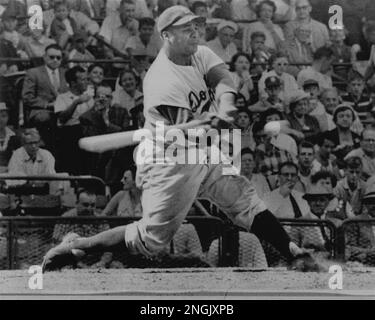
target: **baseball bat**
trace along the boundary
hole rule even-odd
[[[135,137],[139,136],[141,137],[143,132],[145,137],[147,129],[139,129],[137,130],[127,131],[123,132],[94,136],[82,138],[79,140],[79,144],[80,148],[88,152],[101,153],[112,150],[114,150],[138,144],[140,140],[135,140]]]

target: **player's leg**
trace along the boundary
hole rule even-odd
[[[291,240],[277,219],[272,213],[268,211],[263,201],[257,195],[254,187],[245,177],[232,175],[222,175],[222,166],[211,166],[210,172],[199,193],[199,197],[210,201],[220,208],[232,221],[235,224],[246,229],[254,234],[261,240],[265,240],[271,244],[286,258],[290,260],[298,254],[303,252]]]
[[[59,266],[70,263],[75,258],[88,253],[108,251],[115,248],[126,249],[135,254],[141,253],[146,256],[153,256],[168,246],[174,235],[184,220],[196,197],[199,187],[207,172],[207,166],[197,165],[198,166],[155,166],[147,168],[142,179],[143,190],[142,199],[143,219],[125,226],[118,227],[87,238],[82,238],[78,236],[68,239],[49,251],[46,255],[42,267],[47,270],[55,266]]]

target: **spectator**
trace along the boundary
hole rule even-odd
[[[340,172],[336,162],[336,158],[333,153],[335,146],[334,142],[328,139],[322,135],[317,139],[318,151],[317,149],[315,160],[319,165],[320,170],[328,171],[336,176],[336,178],[340,178]]]
[[[308,25],[311,30],[311,42],[310,40],[312,50],[315,51],[320,48],[328,44],[329,39],[329,35],[328,28],[323,24],[311,18],[310,14],[312,10],[312,6],[308,0],[296,0],[296,19],[287,23],[285,26],[285,35],[287,39],[292,40],[294,36],[295,29],[302,25]]]
[[[280,148],[289,152],[293,157],[293,158],[297,158],[298,153],[297,146],[295,141],[289,134],[289,130],[288,126],[281,125],[287,123],[284,119],[283,113],[278,110],[274,108],[270,108],[262,114],[261,121],[267,123],[273,121],[277,121],[281,124],[280,132],[271,139],[275,145],[279,146]]]
[[[4,102],[0,102],[0,173],[4,173],[8,172],[8,164],[11,157],[14,151],[19,148],[19,143],[17,137],[13,131],[7,126],[9,118],[9,111]]]
[[[194,1],[192,5],[192,12],[196,15],[202,17],[206,19],[208,18],[208,7],[206,3],[207,2],[199,1]],[[200,41],[199,45],[207,45],[207,40],[206,42],[207,36],[207,26],[206,22],[199,22],[198,25],[198,29]]]
[[[273,1],[268,0],[264,0],[257,5],[256,10],[258,21],[250,24],[248,26],[243,33],[243,51],[248,52],[250,45],[250,39],[251,33],[258,31],[263,32],[266,36],[265,46],[274,51],[273,53],[278,50],[283,40],[285,40],[283,31],[280,27],[272,22],[276,11],[276,6]]]
[[[353,157],[359,157],[362,162],[362,179],[366,181],[371,176],[375,175],[375,129],[365,129],[362,133],[360,147],[348,153],[345,158],[346,159]]]
[[[251,72],[252,76],[255,76],[258,80],[262,74],[266,69],[268,63],[271,56],[271,51],[265,45],[266,36],[263,32],[258,31],[251,33],[250,40],[251,40],[250,47],[247,53],[251,54]]]
[[[283,101],[280,97],[282,90],[282,84],[279,78],[275,76],[272,76],[265,79],[264,84],[265,88],[264,90],[266,94],[261,97],[259,101],[253,105],[250,106],[249,109],[251,112],[258,113],[262,113],[270,109],[270,108],[274,108],[278,110],[283,113],[285,110]]]
[[[76,11],[82,12],[84,14],[91,19],[99,19],[105,16],[105,0],[74,0],[73,3],[74,7],[72,8]]]
[[[99,31],[99,27],[96,22],[93,21],[81,12],[71,10],[72,4],[70,4],[64,0],[59,0],[61,1],[55,2],[54,8],[54,18],[51,23],[50,31],[50,35],[55,38],[56,42],[63,48],[65,48],[69,40],[71,40],[73,35],[78,31],[84,32],[90,35],[94,35]]]
[[[298,149],[299,153],[298,154],[299,179],[295,187],[295,189],[303,193],[305,193],[311,186],[311,176],[317,172],[318,172],[320,168],[319,163],[315,159],[315,154],[314,145],[305,141],[303,141],[299,144]]]
[[[10,175],[28,176],[33,175],[48,175],[55,174],[55,159],[49,151],[39,147],[40,143],[40,136],[36,128],[26,129],[25,130],[22,136],[23,140],[23,146],[15,150],[9,161],[8,169]],[[6,182],[9,185],[15,185],[24,184],[24,181],[10,180]]]
[[[136,0],[134,1],[135,7],[134,18],[138,19],[146,17],[153,17],[153,13],[152,12],[148,7],[147,3],[149,3],[149,1],[145,0]],[[114,16],[119,12],[117,11],[121,11],[121,5],[123,4],[123,0],[109,0],[111,1],[106,1],[106,17]]]
[[[251,132],[251,115],[249,111],[245,108],[243,108],[238,110],[237,115],[235,121],[236,125],[241,129],[241,148],[249,148],[254,149],[255,145]]]
[[[232,77],[238,93],[242,94],[242,96],[246,98],[246,102],[250,102],[251,94],[254,88],[253,82],[250,73],[250,56],[245,53],[239,52],[233,56],[230,65],[230,69]]]
[[[103,83],[104,77],[104,67],[98,64],[93,64],[88,67],[88,81],[87,94],[88,94],[93,97],[98,86]]]
[[[58,159],[58,167],[61,172],[67,172],[73,175],[77,175],[81,174],[84,167],[82,161],[82,154],[78,145],[78,142],[82,135],[79,117],[94,106],[93,98],[86,94],[87,86],[87,74],[85,70],[79,66],[75,66],[67,71],[65,75],[66,80],[69,85],[70,90],[65,93],[58,95],[54,106],[54,110],[58,120],[58,138],[59,136],[58,149],[60,152]]]
[[[232,16],[234,20],[257,20],[257,16],[256,11],[257,0],[235,0],[231,2],[232,10]]]
[[[139,27],[138,21],[135,19],[135,15],[136,3],[132,0],[122,0],[118,11],[106,17],[103,22],[99,34],[108,42],[114,47],[118,50],[126,54],[125,47],[127,42],[131,36],[137,35]],[[105,54],[108,58],[112,58],[117,55],[109,49],[105,49]]]
[[[45,49],[50,45],[56,43],[54,39],[48,38],[45,34],[44,29],[31,29],[30,32],[30,36],[26,37],[25,40],[25,50],[29,58],[42,58],[45,53]]]
[[[234,55],[237,53],[237,47],[233,41],[234,37],[238,30],[237,24],[231,21],[226,21],[224,20],[218,24],[217,29],[218,33],[216,38],[210,41],[208,41],[207,46],[219,56],[224,62],[229,63]]]
[[[245,176],[253,184],[260,199],[263,199],[265,195],[270,192],[270,189],[267,181],[263,175],[258,173],[253,173],[257,166],[257,164],[255,161],[255,156],[253,152],[252,152],[250,148],[243,148],[241,151],[241,175]]]
[[[120,74],[119,81],[119,86],[115,89],[114,95],[112,103],[117,106],[126,109],[130,113],[133,108],[138,105],[143,103],[143,93],[137,89],[138,83],[139,82],[138,78],[133,71],[129,70],[125,70]]]
[[[305,24],[300,24],[294,31],[294,37],[286,41],[281,50],[287,57],[290,64],[303,64],[310,65],[313,61],[313,51],[311,47],[311,30],[310,26]],[[289,73],[295,77],[297,77],[298,73],[306,66],[289,66],[287,70]]]
[[[265,90],[265,80],[270,77],[277,77],[281,80],[282,90],[280,94],[280,99],[285,102],[289,97],[290,92],[297,90],[298,88],[297,82],[293,76],[286,72],[287,68],[289,64],[287,57],[283,54],[279,53],[279,54],[274,55],[269,59],[269,63],[271,67],[269,72],[264,72],[258,84],[260,98],[267,97],[267,93]]]
[[[298,180],[298,168],[295,163],[287,161],[281,164],[279,174],[279,183],[280,187],[267,194],[264,199],[267,207],[277,218],[305,218],[309,216],[310,210],[307,202],[303,198],[303,193],[295,190],[294,188]]]
[[[360,158],[356,157],[352,157],[345,160],[345,177],[339,181],[334,189],[334,193],[336,197],[344,201],[349,203],[353,209],[355,215],[360,214],[362,200],[364,195],[366,191],[366,183],[361,179],[362,173],[362,162]]]
[[[126,170],[121,181],[123,185],[123,189],[115,194],[108,203],[104,210],[103,210],[102,214],[107,216],[114,215],[121,217],[142,217],[142,210],[140,198],[141,196],[140,190],[136,187],[135,182],[135,172],[131,170]]]
[[[317,81],[322,89],[332,88],[332,80],[329,74],[331,70],[332,64],[334,58],[332,49],[325,47],[321,47],[314,53],[313,58],[312,66],[307,67],[299,72],[297,78],[297,82],[300,87],[302,87],[304,82],[309,79],[313,79]]]
[[[269,184],[271,190],[275,189],[278,183],[277,178],[280,168],[284,162],[288,162],[295,161],[295,156],[285,149],[286,146],[279,144],[277,139],[271,139],[273,138],[264,132],[265,121],[261,121],[254,124],[252,129],[254,138],[257,144],[256,155],[256,161],[258,164],[260,174],[261,173],[265,176]]]
[[[325,208],[325,212],[323,212],[323,215],[319,218],[324,219],[328,219],[335,224],[336,227],[340,227],[343,221],[350,218],[353,218],[354,216],[353,210],[350,204],[343,199],[340,199],[333,195],[332,199],[329,203]],[[311,186],[320,189],[324,189],[328,190],[332,195],[333,191],[337,184],[337,179],[333,174],[328,171],[321,170],[311,176]]]
[[[346,94],[342,95],[342,99],[344,103],[350,105],[357,113],[361,121],[367,120],[370,114],[372,108],[371,99],[369,95],[365,91],[365,82],[363,77],[358,71],[350,70],[348,77],[348,81],[347,90]]]
[[[72,50],[69,52],[69,57],[68,55],[69,60],[84,60],[82,61],[89,60],[94,61],[95,59],[94,55],[87,49],[88,40],[87,38],[87,34],[84,32],[79,31],[74,34],[73,39],[74,46]],[[79,66],[87,70],[88,68],[92,63],[93,62],[72,62],[68,64],[71,69],[75,66]]]
[[[329,47],[333,50],[334,54],[334,59],[333,63],[336,64],[348,63],[352,63],[356,62],[356,57],[353,55],[351,47],[345,44],[346,34],[347,31],[344,27],[340,29],[336,28],[337,29],[330,29],[329,34],[330,32],[330,43]],[[337,80],[345,81],[348,77],[348,73],[351,67],[345,66],[333,66],[334,75],[339,79]],[[341,89],[345,90],[345,86]]]
[[[125,45],[125,49],[130,56],[138,55],[143,55],[147,57],[152,60],[156,57],[161,47],[161,43],[160,39],[156,36],[154,28],[156,22],[151,18],[143,18],[138,20],[139,24],[139,34],[130,37]]]
[[[66,92],[68,89],[64,75],[64,70],[60,68],[62,59],[62,50],[57,44],[52,44],[46,48],[44,59],[44,65],[28,70],[25,76],[22,93],[22,97],[28,117],[27,118],[30,123],[38,128],[44,143],[47,148],[53,150],[55,143],[53,139],[54,117],[53,111],[54,109],[54,104],[58,94]]]
[[[309,79],[304,82],[303,87],[304,91],[310,94],[308,113],[309,115],[314,117],[318,120],[319,126],[322,132],[328,131],[330,129],[334,128],[335,126],[332,120],[332,116],[328,114],[323,104],[319,101],[320,91],[320,87],[317,81],[313,79]]]
[[[16,31],[17,23],[17,19],[16,15],[14,11],[7,8],[1,17],[3,24],[3,30],[0,35],[0,56],[3,58],[29,58],[25,52],[25,41],[23,37]],[[19,64],[8,62],[10,63],[2,63],[0,66],[0,75],[5,74],[13,73],[18,71],[20,66]]]
[[[99,224],[67,223],[65,224],[56,224],[54,228],[53,237],[54,242],[57,243],[62,241],[67,237],[74,237],[76,233],[83,237],[91,236],[109,229],[109,225],[105,223]],[[96,210],[96,195],[86,190],[81,190],[77,196],[77,200],[76,207],[64,213],[62,217],[66,218],[77,217],[87,217],[100,216]],[[80,268],[94,267],[92,268],[102,268],[109,267],[112,261],[112,253],[106,252],[102,254],[88,255],[81,260],[77,266]]]
[[[290,129],[288,133],[298,142],[302,140],[308,140],[320,133],[320,128],[317,119],[307,114],[308,109],[308,101],[309,95],[301,90],[296,90],[290,94],[290,103],[289,105],[290,113],[287,117],[289,124]]]
[[[339,105],[335,110],[333,116],[333,120],[337,128],[326,132],[321,135],[326,139],[333,141],[336,147],[333,152],[337,159],[339,167],[341,168],[343,160],[348,153],[354,149],[359,147],[360,140],[360,136],[355,133],[351,130],[355,116],[354,110],[350,106],[346,105]]]
[[[94,106],[79,117],[83,136],[92,136],[123,131],[129,130],[130,125],[130,118],[126,109],[119,107],[111,106],[112,98],[112,90],[110,86],[104,83],[97,87],[94,98],[95,100]],[[89,173],[106,179],[112,172],[114,170],[118,171],[120,169],[115,167],[109,168],[105,167],[110,164],[111,160],[115,157],[116,153],[110,151],[102,154],[87,154],[87,166]]]

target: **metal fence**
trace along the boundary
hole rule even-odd
[[[218,218],[200,217],[189,217],[175,235],[171,244],[163,254],[151,260],[140,256],[133,256],[121,251],[112,251],[112,260],[106,267],[113,268],[148,268],[197,267],[207,267],[211,266],[222,267],[237,266],[241,267],[264,268],[268,266],[279,266],[284,264],[285,262],[278,252],[269,244],[258,240],[254,235],[227,224]],[[107,229],[133,222],[133,218],[105,217],[75,217],[71,218],[41,217],[5,217],[0,219],[0,269],[25,269],[32,265],[41,264],[44,254],[52,247],[61,241],[64,235],[70,232],[75,232],[82,236],[90,236]],[[334,257],[336,253],[337,234],[334,225],[328,221],[310,220],[281,220],[282,224],[290,235],[299,245],[325,253],[327,257]],[[88,255],[74,267],[83,268],[95,267],[102,258],[102,254]]]
[[[375,266],[375,219],[367,219],[363,220],[355,219],[351,219],[344,222],[341,228],[341,231],[343,236],[341,249],[340,251],[342,258],[348,261],[358,262],[370,266]]]

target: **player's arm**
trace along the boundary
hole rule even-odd
[[[216,96],[219,106],[219,117],[223,119],[228,121],[232,121],[237,111],[235,107],[235,100],[237,92],[234,83],[230,74],[225,64],[223,63],[213,67],[208,71],[207,78],[210,86],[215,89]]]

